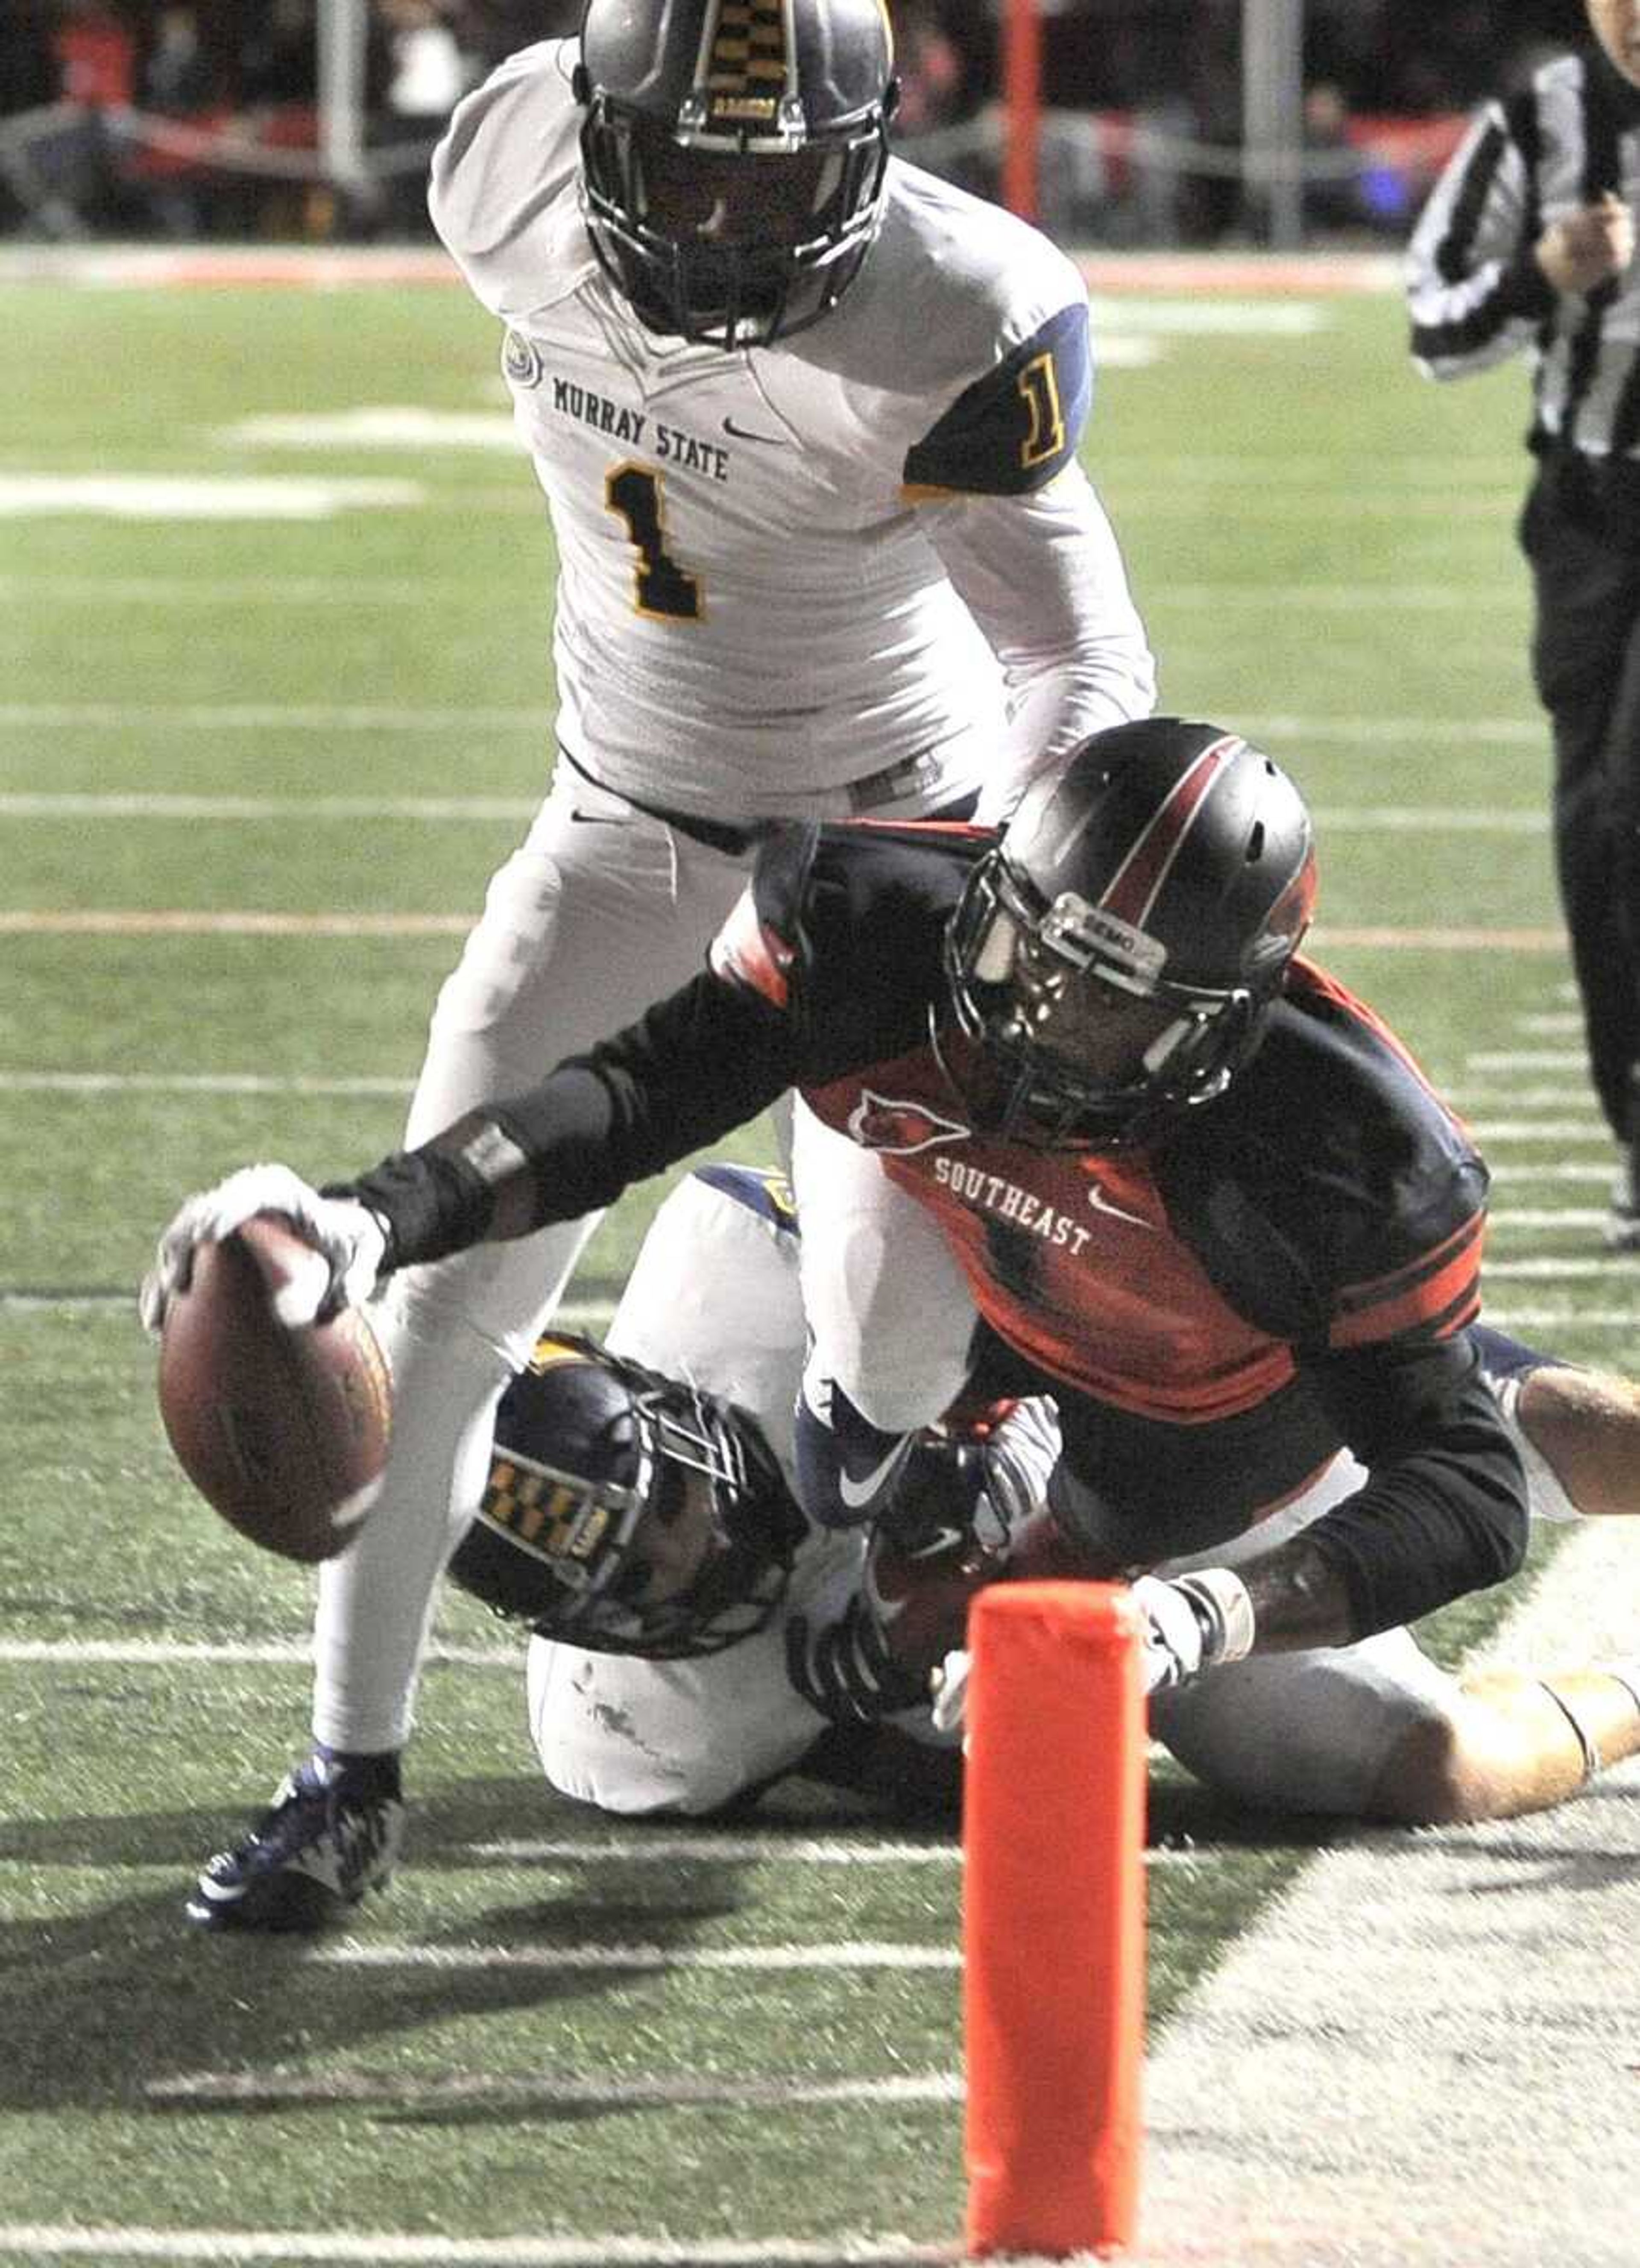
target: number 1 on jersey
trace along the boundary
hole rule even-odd
[[[699,581],[679,565],[666,550],[661,475],[641,465],[629,461],[613,469],[606,478],[606,504],[624,521],[629,540],[639,555],[636,577],[636,608],[643,615],[673,620],[699,620],[702,608]]]
[[[1032,428],[1020,453],[1020,466],[1026,470],[1055,458],[1065,447],[1065,427],[1052,352],[1038,355],[1025,365],[1015,383],[1026,404]]]

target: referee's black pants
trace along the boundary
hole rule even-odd
[[[1604,1113],[1620,1143],[1640,1138],[1630,1074],[1640,1063],[1640,466],[1619,485],[1575,455],[1543,459],[1520,518],[1520,542],[1533,571],[1537,606],[1532,664],[1537,690],[1552,722],[1555,761],[1553,816],[1557,879],[1585,1017],[1591,1074]]]

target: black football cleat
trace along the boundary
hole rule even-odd
[[[336,1757],[315,1752],[281,1783],[270,1805],[242,1842],[210,1858],[185,1908],[188,1919],[201,1927],[312,1933],[346,1917],[368,1891],[387,1887],[401,1850],[406,1822],[398,1756]]]

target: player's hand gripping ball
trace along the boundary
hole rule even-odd
[[[261,1212],[221,1240],[195,1248],[187,1288],[173,1292],[164,1313],[158,1381],[159,1409],[173,1449],[193,1485],[230,1524],[266,1550],[305,1564],[333,1557],[349,1544],[376,1498],[387,1456],[393,1407],[389,1368],[364,1314],[347,1306],[330,1319],[288,1326],[275,1309],[282,1291],[324,1264],[287,1220]]]

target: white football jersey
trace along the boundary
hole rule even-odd
[[[502,357],[518,425],[548,503],[560,558],[555,645],[562,747],[590,775],[640,803],[732,821],[806,812],[887,810],[975,791],[1006,733],[1007,690],[996,652],[950,580],[936,544],[943,498],[1032,497],[1058,475],[1086,491],[1073,462],[1091,387],[1086,292],[1076,268],[1034,229],[913,166],[891,160],[881,233],[838,308],[791,341],[731,353],[646,333],[602,274],[580,214],[574,41],[548,41],[518,52],[460,106],[434,160],[431,212],[475,296],[507,326]]]
[[[719,1654],[658,1662],[532,1637],[527,1664],[530,1725],[548,1780],[562,1793],[623,1815],[664,1809],[705,1813],[798,1763],[827,1723],[792,1688],[786,1672],[784,1613]],[[655,1215],[607,1339],[612,1351],[737,1403],[757,1419],[789,1480],[794,1482],[793,1418],[805,1344],[795,1212],[781,1176],[739,1166],[708,1166],[682,1181]],[[859,1581],[867,1546],[865,1531],[811,1528],[798,1550],[785,1608],[826,1619],[841,1612]]]

